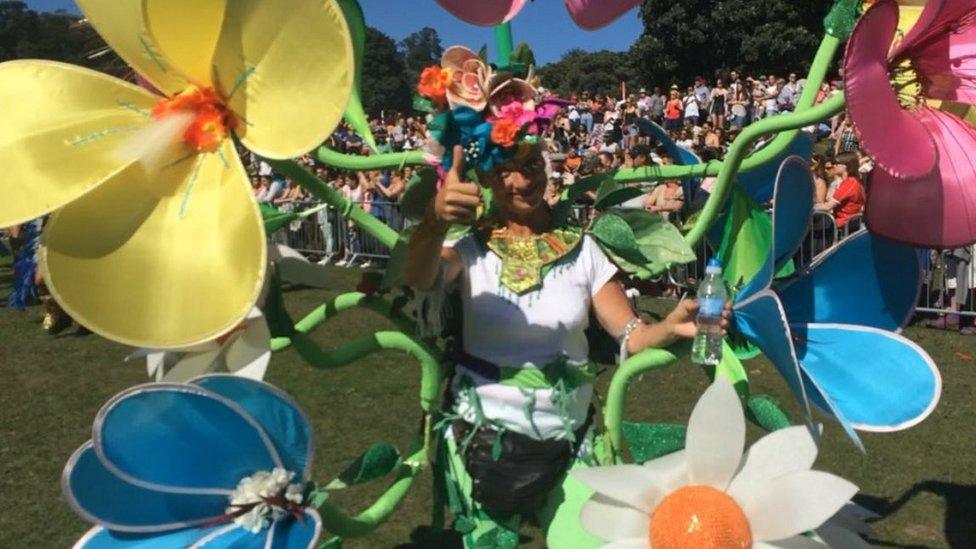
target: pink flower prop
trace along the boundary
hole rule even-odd
[[[929,0],[914,28],[889,52],[899,19],[899,6],[894,0],[882,0],[867,11],[850,35],[845,58],[845,90],[848,114],[865,150],[875,159],[877,167],[872,176],[865,216],[870,231],[882,237],[920,247],[956,248],[976,241],[976,128],[948,111],[956,104],[963,111],[976,101],[976,0]],[[944,110],[929,105],[929,100],[942,101]]]
[[[456,17],[471,24],[482,26],[493,26],[507,22],[516,16],[527,3],[527,0],[437,0],[439,4]],[[569,13],[579,27],[589,30],[597,29],[611,23],[627,11],[639,4],[642,0],[564,0]]]
[[[491,68],[479,58],[475,52],[463,46],[452,46],[445,51],[442,57],[442,67],[453,69],[453,82],[448,89],[447,94],[448,105],[453,109],[462,106],[467,106],[477,111],[484,110],[487,104],[487,91],[493,75]]]

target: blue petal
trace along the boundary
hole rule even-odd
[[[740,184],[755,201],[762,204],[771,200],[774,193],[774,186],[780,164],[790,156],[796,156],[802,158],[809,164],[813,151],[813,140],[807,133],[801,131],[786,148],[783,152],[776,157],[750,170],[740,171],[737,176]]]
[[[320,517],[314,510],[306,509],[304,523],[293,518],[286,518],[277,522],[273,527],[270,549],[305,549],[313,547],[320,535],[322,526]]]
[[[659,125],[647,119],[639,119],[639,123],[643,132],[648,133],[659,143],[663,146],[676,165],[694,165],[702,163],[700,157],[693,152],[681,147],[673,140],[665,129]],[[684,178],[682,181],[682,187],[686,201],[690,201],[691,197],[694,197],[698,191],[701,181],[699,178]]]
[[[136,534],[112,531],[97,527],[90,529],[76,545],[76,549],[167,549],[188,547],[212,535],[212,538],[203,546],[207,549],[262,549],[265,545],[269,530],[255,534],[227,524],[222,524],[217,526],[206,528],[192,528],[159,534]]]
[[[805,237],[811,219],[813,204],[813,180],[808,167],[800,157],[792,156],[782,162],[777,173],[773,197],[772,223],[773,227],[772,250],[760,270],[739,292],[737,299],[745,300],[769,287],[776,271],[793,256]]]
[[[897,334],[869,327],[838,324],[792,325],[795,338],[797,355],[804,371],[830,401],[826,403],[814,401],[852,427],[869,431],[891,431],[904,429],[916,424],[929,415],[937,403],[941,392],[941,378],[933,361],[918,345]]]
[[[214,493],[230,493],[242,478],[255,472],[283,466],[269,438],[252,418],[240,407],[223,397],[193,385],[151,384],[132,388],[116,396],[105,405],[96,418],[93,441],[95,449],[107,467],[128,481],[159,490],[208,490]]]
[[[798,156],[791,156],[781,163],[777,176],[773,204],[773,243],[775,262],[774,268],[778,270],[783,264],[794,256],[808,231],[813,209],[813,180],[808,163]]]
[[[772,291],[767,289],[760,292],[748,300],[737,304],[734,309],[734,319],[737,330],[763,352],[785,379],[794,395],[800,402],[807,418],[808,425],[812,425],[806,391],[806,387],[803,382],[791,335],[791,331],[778,298]]]
[[[297,473],[307,480],[312,459],[313,445],[313,435],[311,425],[305,413],[291,397],[278,389],[264,382],[226,374],[218,374],[198,378],[190,382],[230,399],[242,407],[262,428],[272,441],[287,469]]]
[[[893,331],[903,326],[913,314],[921,282],[918,253],[915,249],[876,238],[863,230],[816,259],[801,277],[787,282],[778,290],[791,323],[834,323],[863,325]]]
[[[201,525],[224,514],[228,497],[221,495],[174,494],[149,490],[127,483],[106,469],[97,456],[90,441],[76,451],[66,465],[62,478],[63,491],[68,502],[86,519],[117,530],[156,532]]]

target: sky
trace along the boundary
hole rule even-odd
[[[619,51],[627,49],[641,33],[642,27],[637,9],[632,9],[612,24],[597,31],[585,31],[575,26],[561,0],[532,0],[512,23],[515,43],[528,42],[535,54],[539,65],[558,60],[563,53],[575,47],[591,51],[605,49]],[[445,47],[458,44],[467,46],[476,51],[486,44],[493,53],[493,33],[491,27],[479,27],[467,24],[453,17],[433,0],[360,0],[368,25],[375,27],[398,41],[425,26],[436,28]],[[29,8],[40,11],[62,9],[78,12],[73,0],[26,0]]]

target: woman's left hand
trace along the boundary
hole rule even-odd
[[[680,301],[673,311],[664,320],[670,325],[671,331],[677,338],[694,338],[698,332],[696,323],[696,319],[699,308],[697,300],[690,299]],[[721,324],[723,335],[726,335],[731,315],[731,302],[727,302],[723,308]]]

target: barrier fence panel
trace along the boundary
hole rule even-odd
[[[964,248],[942,251],[922,251],[922,261],[923,283],[916,311],[920,313],[957,315],[971,317],[976,317],[976,303],[974,303],[974,289],[976,278],[973,261],[974,246]]]
[[[380,263],[389,258],[390,250],[375,239],[357,228],[336,209],[329,206],[310,216],[294,222],[274,235],[274,240],[296,249],[313,261],[327,259],[336,262],[345,259],[345,264]],[[923,284],[916,312],[932,314],[957,313],[962,316],[976,317],[976,300],[973,295],[976,284],[976,266],[973,261],[973,247],[939,252],[922,252]],[[794,258],[797,269],[803,269],[817,256],[859,230],[862,225],[861,216],[856,216],[839,230],[832,216],[825,212],[814,212],[809,229]],[[667,272],[667,284],[683,292],[693,292],[704,274],[705,265],[713,252],[704,241],[695,246],[696,260],[688,264],[674,266]],[[372,213],[397,230],[402,229],[404,221],[398,204],[385,202],[367,205]],[[571,223],[583,228],[591,221],[594,211],[591,205],[575,205],[570,216]],[[318,202],[310,201],[282,206],[291,211],[302,211],[318,206]]]

